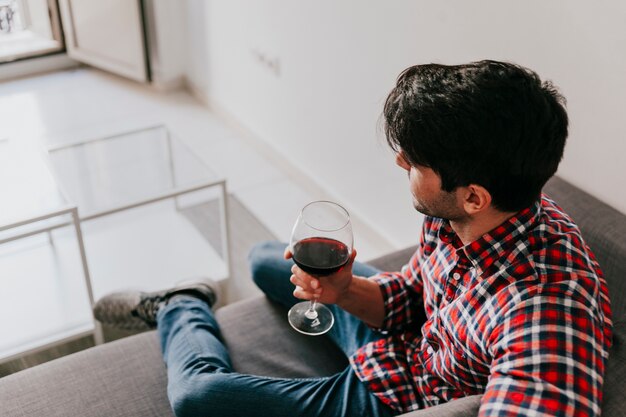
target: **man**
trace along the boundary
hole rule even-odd
[[[251,253],[253,277],[270,298],[288,307],[300,299],[316,299],[331,306],[337,322],[328,335],[346,353],[351,365],[343,372],[327,378],[280,379],[238,374],[232,370],[210,307],[216,298],[209,284],[200,282],[157,293],[114,294],[101,300],[94,311],[101,321],[122,326],[158,326],[169,379],[168,392],[176,415],[272,415],[361,415],[388,416],[425,408],[472,394],[482,394],[480,416],[522,416],[535,415],[592,416],[600,414],[604,368],[611,342],[611,310],[603,274],[573,221],[540,190],[556,171],[563,154],[568,122],[562,98],[551,84],[542,82],[531,70],[503,62],[485,61],[458,66],[420,65],[405,69],[385,102],[384,115],[386,137],[396,156],[396,163],[407,172],[415,208],[426,215],[417,251],[400,273],[382,273],[353,260],[330,278],[309,276],[287,259],[292,255],[284,245],[266,242]]]

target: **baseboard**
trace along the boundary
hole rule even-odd
[[[163,81],[158,79],[159,77],[155,76],[152,82],[151,81],[151,85],[156,91],[163,92],[170,92],[186,88],[187,86],[185,77],[183,76],[176,77],[168,80]]]
[[[184,87],[190,94],[207,107],[210,107],[209,101],[208,97],[202,88],[194,83],[188,77],[184,77]]]
[[[43,57],[28,59],[7,63],[0,64],[0,81],[4,81],[32,76],[38,74],[74,68],[78,67],[80,64],[63,53]]]

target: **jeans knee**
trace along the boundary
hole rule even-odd
[[[195,414],[191,406],[191,401],[189,396],[185,395],[179,395],[170,399],[171,406],[173,412],[176,417],[191,417]]]
[[[168,395],[175,417],[199,417],[207,414],[209,410],[215,410],[217,405],[224,401],[222,395],[224,392],[223,386],[229,374],[216,373],[214,374],[206,374],[188,379],[184,384],[180,384],[174,387],[168,387]]]
[[[177,387],[176,391],[172,393],[172,390],[168,389],[168,395],[171,407],[173,412],[176,417],[187,417],[193,415],[192,404],[194,395],[188,390],[183,390],[179,387]]]
[[[283,257],[284,251],[287,245],[284,243],[276,241],[266,241],[257,244],[251,249],[248,255],[248,261],[253,281],[258,285],[262,283],[264,279],[271,271],[275,271],[277,262],[283,261]]]

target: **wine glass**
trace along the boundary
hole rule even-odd
[[[353,247],[353,233],[349,215],[346,209],[336,203],[328,201],[314,201],[305,206],[301,211],[295,224],[291,235],[290,248],[294,262],[305,272],[316,277],[326,276],[335,273],[349,261]],[[334,323],[334,317],[329,308],[313,300],[299,303],[293,306],[288,313],[288,320],[292,327],[299,332],[308,335],[321,335],[330,330]]]

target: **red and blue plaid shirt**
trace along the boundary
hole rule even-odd
[[[361,348],[349,359],[358,376],[379,399],[400,413],[425,408],[468,395],[483,394],[479,416],[596,416],[600,414],[604,368],[612,338],[611,312],[606,283],[595,257],[582,239],[578,226],[553,202],[543,195],[542,199],[474,242],[464,246],[446,220],[426,217],[418,250],[400,273],[381,273],[371,278],[379,283],[384,297],[386,315],[381,330],[386,336]]]

